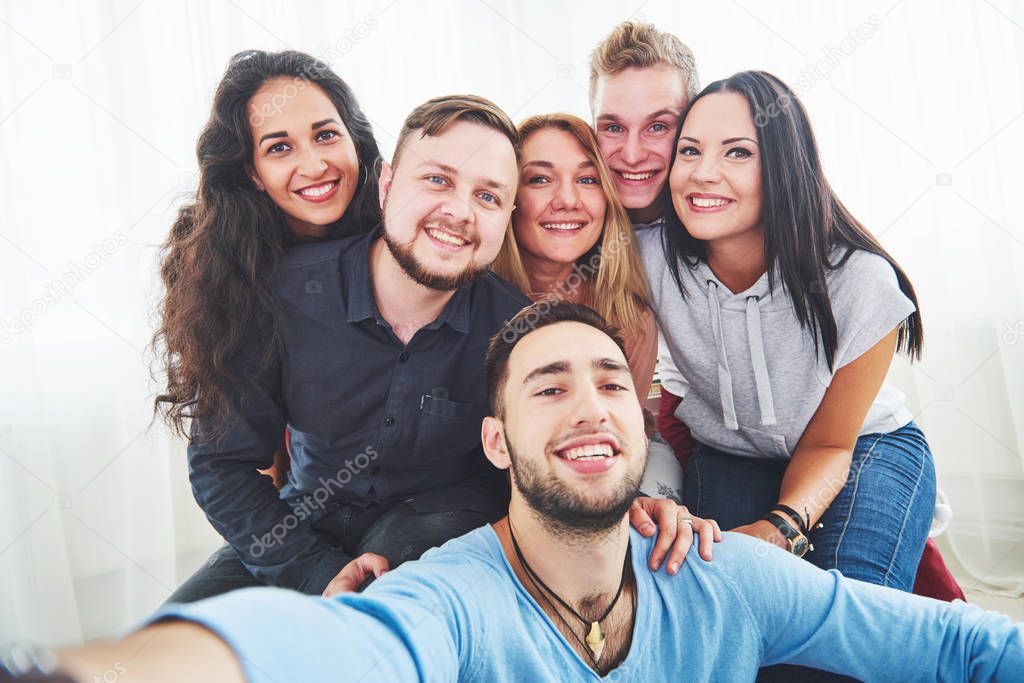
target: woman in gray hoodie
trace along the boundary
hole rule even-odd
[[[911,590],[930,524],[937,484],[929,446],[905,405],[905,396],[884,381],[895,352],[920,357],[922,324],[913,287],[898,264],[840,202],[825,179],[806,113],[788,86],[765,72],[743,72],[708,86],[693,100],[682,120],[668,186],[674,211],[663,228],[637,233],[656,313],[673,360],[687,386],[676,414],[688,425],[698,443],[685,476],[685,504],[697,515],[718,520],[722,527],[762,538],[827,569],[837,568],[846,576],[907,591]]]

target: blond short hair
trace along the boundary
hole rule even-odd
[[[474,122],[494,130],[508,139],[512,145],[515,152],[517,165],[520,159],[520,149],[519,136],[515,125],[506,113],[494,103],[484,98],[473,95],[448,95],[434,98],[418,106],[408,115],[398,136],[392,161],[392,166],[397,167],[401,152],[409,137],[415,131],[420,131],[421,136],[436,136],[445,132],[451,125],[460,120]]]
[[[665,64],[678,68],[682,73],[687,99],[692,100],[699,91],[699,81],[693,51],[672,34],[658,30],[653,24],[630,21],[624,21],[615,27],[591,53],[589,91],[592,108],[596,83],[600,75],[614,75],[630,67],[646,68],[661,64]]]

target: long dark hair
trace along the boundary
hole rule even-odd
[[[155,398],[154,408],[176,432],[186,436],[188,419],[208,420],[203,431],[215,435],[225,427],[229,406],[228,385],[242,375],[259,374],[280,351],[273,296],[267,281],[285,247],[296,241],[280,208],[265,194],[257,190],[247,170],[254,156],[248,102],[263,84],[274,78],[292,78],[295,88],[317,85],[333,103],[352,137],[360,165],[360,179],[348,209],[339,221],[327,227],[324,238],[334,238],[370,230],[380,223],[377,170],[381,156],[369,122],[346,83],[323,62],[297,51],[271,52],[252,50],[233,55],[215,93],[211,115],[196,144],[200,178],[195,198],[181,208],[161,252],[160,272],[165,291],[160,312],[160,324],[151,342],[162,373],[166,375],[166,389]],[[255,366],[241,368],[237,359],[244,340],[257,338],[264,349]]]
[[[764,253],[770,284],[778,276],[792,299],[797,319],[813,336],[816,350],[821,343],[830,372],[834,368],[838,331],[826,285],[826,271],[841,268],[856,249],[882,256],[894,268],[901,291],[918,307],[916,294],[908,276],[881,244],[842,204],[824,176],[814,136],[805,109],[791,90],[775,76],[762,71],[745,71],[707,85],[688,105],[677,131],[677,141],[687,114],[701,98],[714,93],[738,93],[747,99],[757,130],[760,159]],[[663,245],[667,261],[676,267],[669,268],[681,293],[686,296],[678,266],[706,258],[706,244],[690,235],[674,211],[667,214]],[[897,351],[904,351],[913,359],[919,359],[923,342],[923,324],[917,309],[898,329]],[[837,246],[847,247],[846,253],[834,264],[829,261],[829,253]],[[670,207],[669,190],[666,185],[666,204]]]

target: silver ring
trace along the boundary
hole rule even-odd
[[[693,525],[693,518],[688,516],[686,517],[681,517],[678,522],[687,523],[692,529]]]

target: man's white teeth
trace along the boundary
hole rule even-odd
[[[729,200],[723,199],[705,198],[701,197],[691,196],[690,199],[694,206],[704,208],[720,207],[729,203]]]
[[[455,246],[461,246],[466,245],[467,241],[439,230],[429,229],[427,231],[430,236],[442,242]]]
[[[563,452],[563,457],[569,460],[577,460],[582,458],[597,457],[609,457],[613,456],[613,450],[611,445],[606,443],[594,444],[573,448]]]
[[[620,172],[622,177],[628,180],[633,180],[638,181],[647,180],[651,178],[655,175],[655,172],[636,173]]]
[[[543,223],[541,224],[543,228],[553,230],[575,230],[580,229],[586,224],[581,222],[575,222],[573,223]]]
[[[337,182],[330,182],[325,184],[300,190],[299,193],[305,196],[314,198],[322,196],[331,191],[337,184]]]

